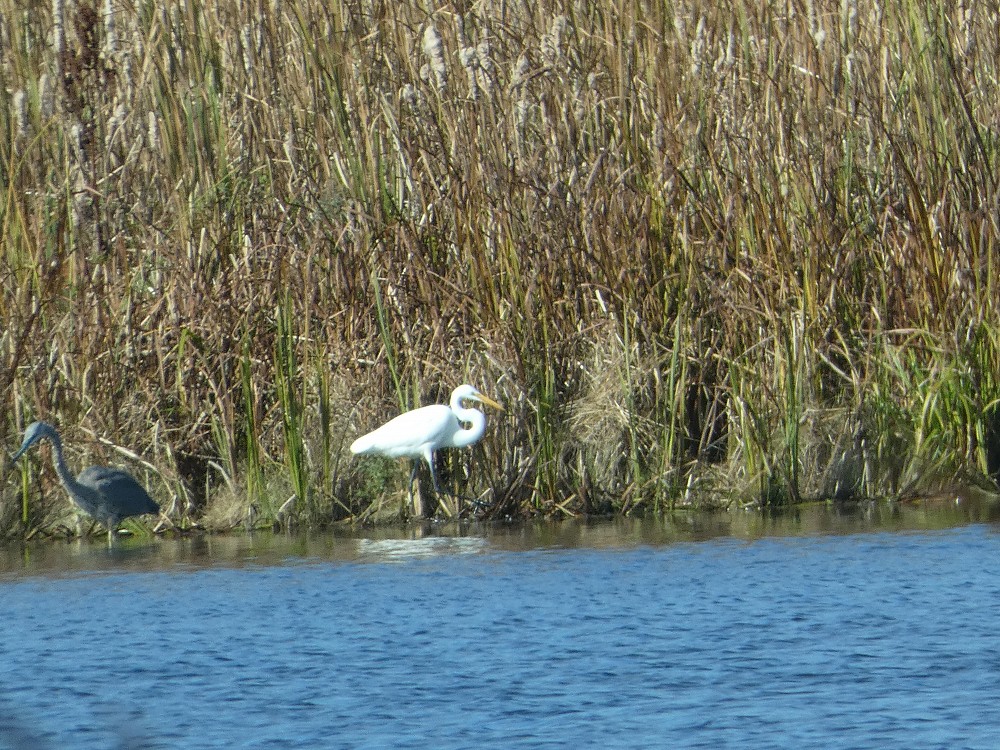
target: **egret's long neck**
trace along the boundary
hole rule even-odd
[[[470,427],[459,430],[453,437],[451,441],[452,447],[464,447],[475,443],[483,436],[486,425],[485,415],[480,410],[469,408],[457,408],[453,406],[453,410],[460,423],[470,423]]]

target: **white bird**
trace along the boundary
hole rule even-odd
[[[374,454],[392,457],[408,457],[414,460],[410,480],[411,493],[419,458],[423,458],[428,464],[436,493],[441,494],[434,468],[434,451],[441,448],[470,446],[480,440],[484,433],[486,425],[485,415],[477,409],[463,407],[463,400],[476,401],[503,411],[503,406],[480,392],[472,385],[464,384],[455,388],[451,395],[450,406],[439,404],[418,408],[399,415],[377,429],[355,440],[350,447],[352,454]],[[470,427],[463,427],[462,423],[468,423]]]

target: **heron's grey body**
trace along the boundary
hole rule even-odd
[[[21,447],[11,459],[16,462],[35,442],[46,439],[52,444],[54,465],[61,483],[75,503],[85,512],[105,526],[110,540],[123,518],[148,514],[159,514],[159,506],[133,477],[122,469],[104,466],[92,466],[85,469],[75,479],[66,465],[60,436],[53,426],[44,422],[35,422],[27,428]]]

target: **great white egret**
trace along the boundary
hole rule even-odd
[[[92,466],[83,470],[77,478],[73,477],[65,462],[61,439],[56,429],[50,424],[39,421],[31,424],[27,429],[21,446],[11,460],[16,461],[35,443],[44,439],[49,440],[53,448],[53,461],[59,480],[72,499],[80,508],[107,528],[110,543],[118,526],[124,518],[146,514],[159,514],[160,508],[147,492],[130,474],[118,468],[103,466]]]
[[[477,409],[463,407],[463,401],[476,401],[503,411],[502,405],[486,396],[472,385],[464,384],[455,388],[451,395],[450,405],[437,404],[421,407],[401,414],[375,430],[355,440],[350,447],[352,454],[374,454],[392,457],[408,457],[414,460],[410,480],[411,493],[419,458],[423,458],[429,467],[435,491],[441,494],[434,467],[434,452],[441,448],[470,446],[480,440],[484,433],[486,425],[485,415]],[[470,427],[463,427],[463,423],[468,423]]]

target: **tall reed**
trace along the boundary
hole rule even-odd
[[[278,394],[278,403],[281,409],[286,467],[291,485],[299,504],[310,508],[310,486],[305,454],[304,429],[304,410],[299,398],[303,383],[299,375],[299,368],[296,350],[295,330],[291,317],[289,300],[286,298],[276,311],[277,325],[275,360],[276,385]]]

